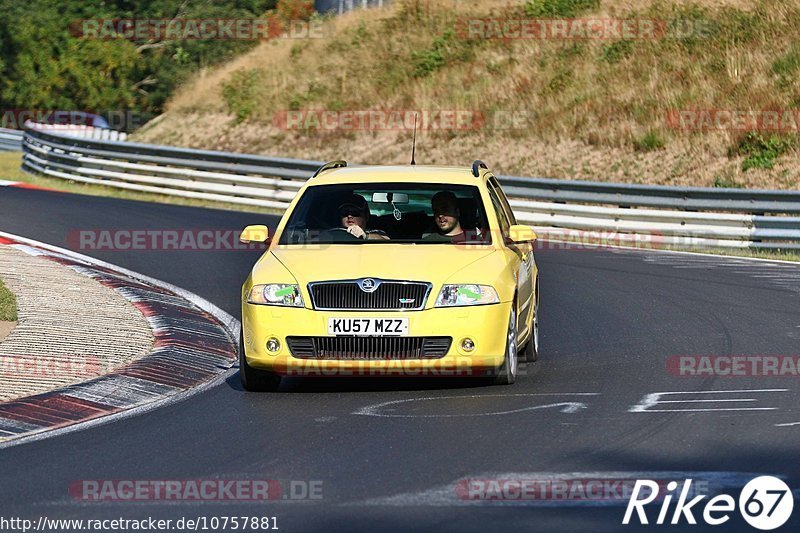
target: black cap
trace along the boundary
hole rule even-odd
[[[367,203],[365,199],[361,196],[357,194],[352,194],[345,198],[342,202],[338,207],[338,210],[341,212],[345,210],[355,209],[361,212],[365,216],[369,215],[369,208]]]

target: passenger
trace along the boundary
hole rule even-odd
[[[461,226],[460,221],[461,214],[455,194],[450,191],[439,191],[431,198],[431,204],[436,228],[436,232],[423,235],[423,240],[427,241],[444,242],[460,242],[466,240],[466,236]]]
[[[381,230],[368,230],[366,227],[370,214],[368,205],[365,199],[361,196],[357,194],[353,194],[338,207],[340,219],[341,227],[356,238],[374,240],[389,240],[389,237]]]

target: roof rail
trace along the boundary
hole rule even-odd
[[[480,177],[480,169],[482,168],[488,170],[488,167],[483,161],[479,160],[475,160],[472,165],[472,172],[473,176],[478,177]]]
[[[332,161],[325,164],[318,169],[311,177],[311,179],[316,177],[324,171],[333,169],[338,168],[347,167],[347,162],[343,160],[335,160],[337,161]]]

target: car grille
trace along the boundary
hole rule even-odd
[[[391,281],[375,280],[377,286],[373,292],[365,292],[359,285],[360,280],[351,280],[332,282],[320,282],[308,284],[314,308],[320,310],[418,310],[424,307],[426,299],[431,288],[431,284],[420,282]]]
[[[295,337],[287,337],[287,343],[290,351],[295,358],[329,360],[388,360],[433,359],[443,357],[449,349],[452,341],[452,337],[346,337],[342,336],[332,337]]]

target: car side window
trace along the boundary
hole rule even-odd
[[[517,224],[516,218],[504,192],[502,190],[499,184],[494,177],[489,177],[489,184],[494,190],[500,201],[503,206],[510,223],[513,225]]]
[[[487,189],[496,214],[497,218],[503,237],[509,237],[509,232],[510,224],[501,202],[495,190],[490,185]]]

